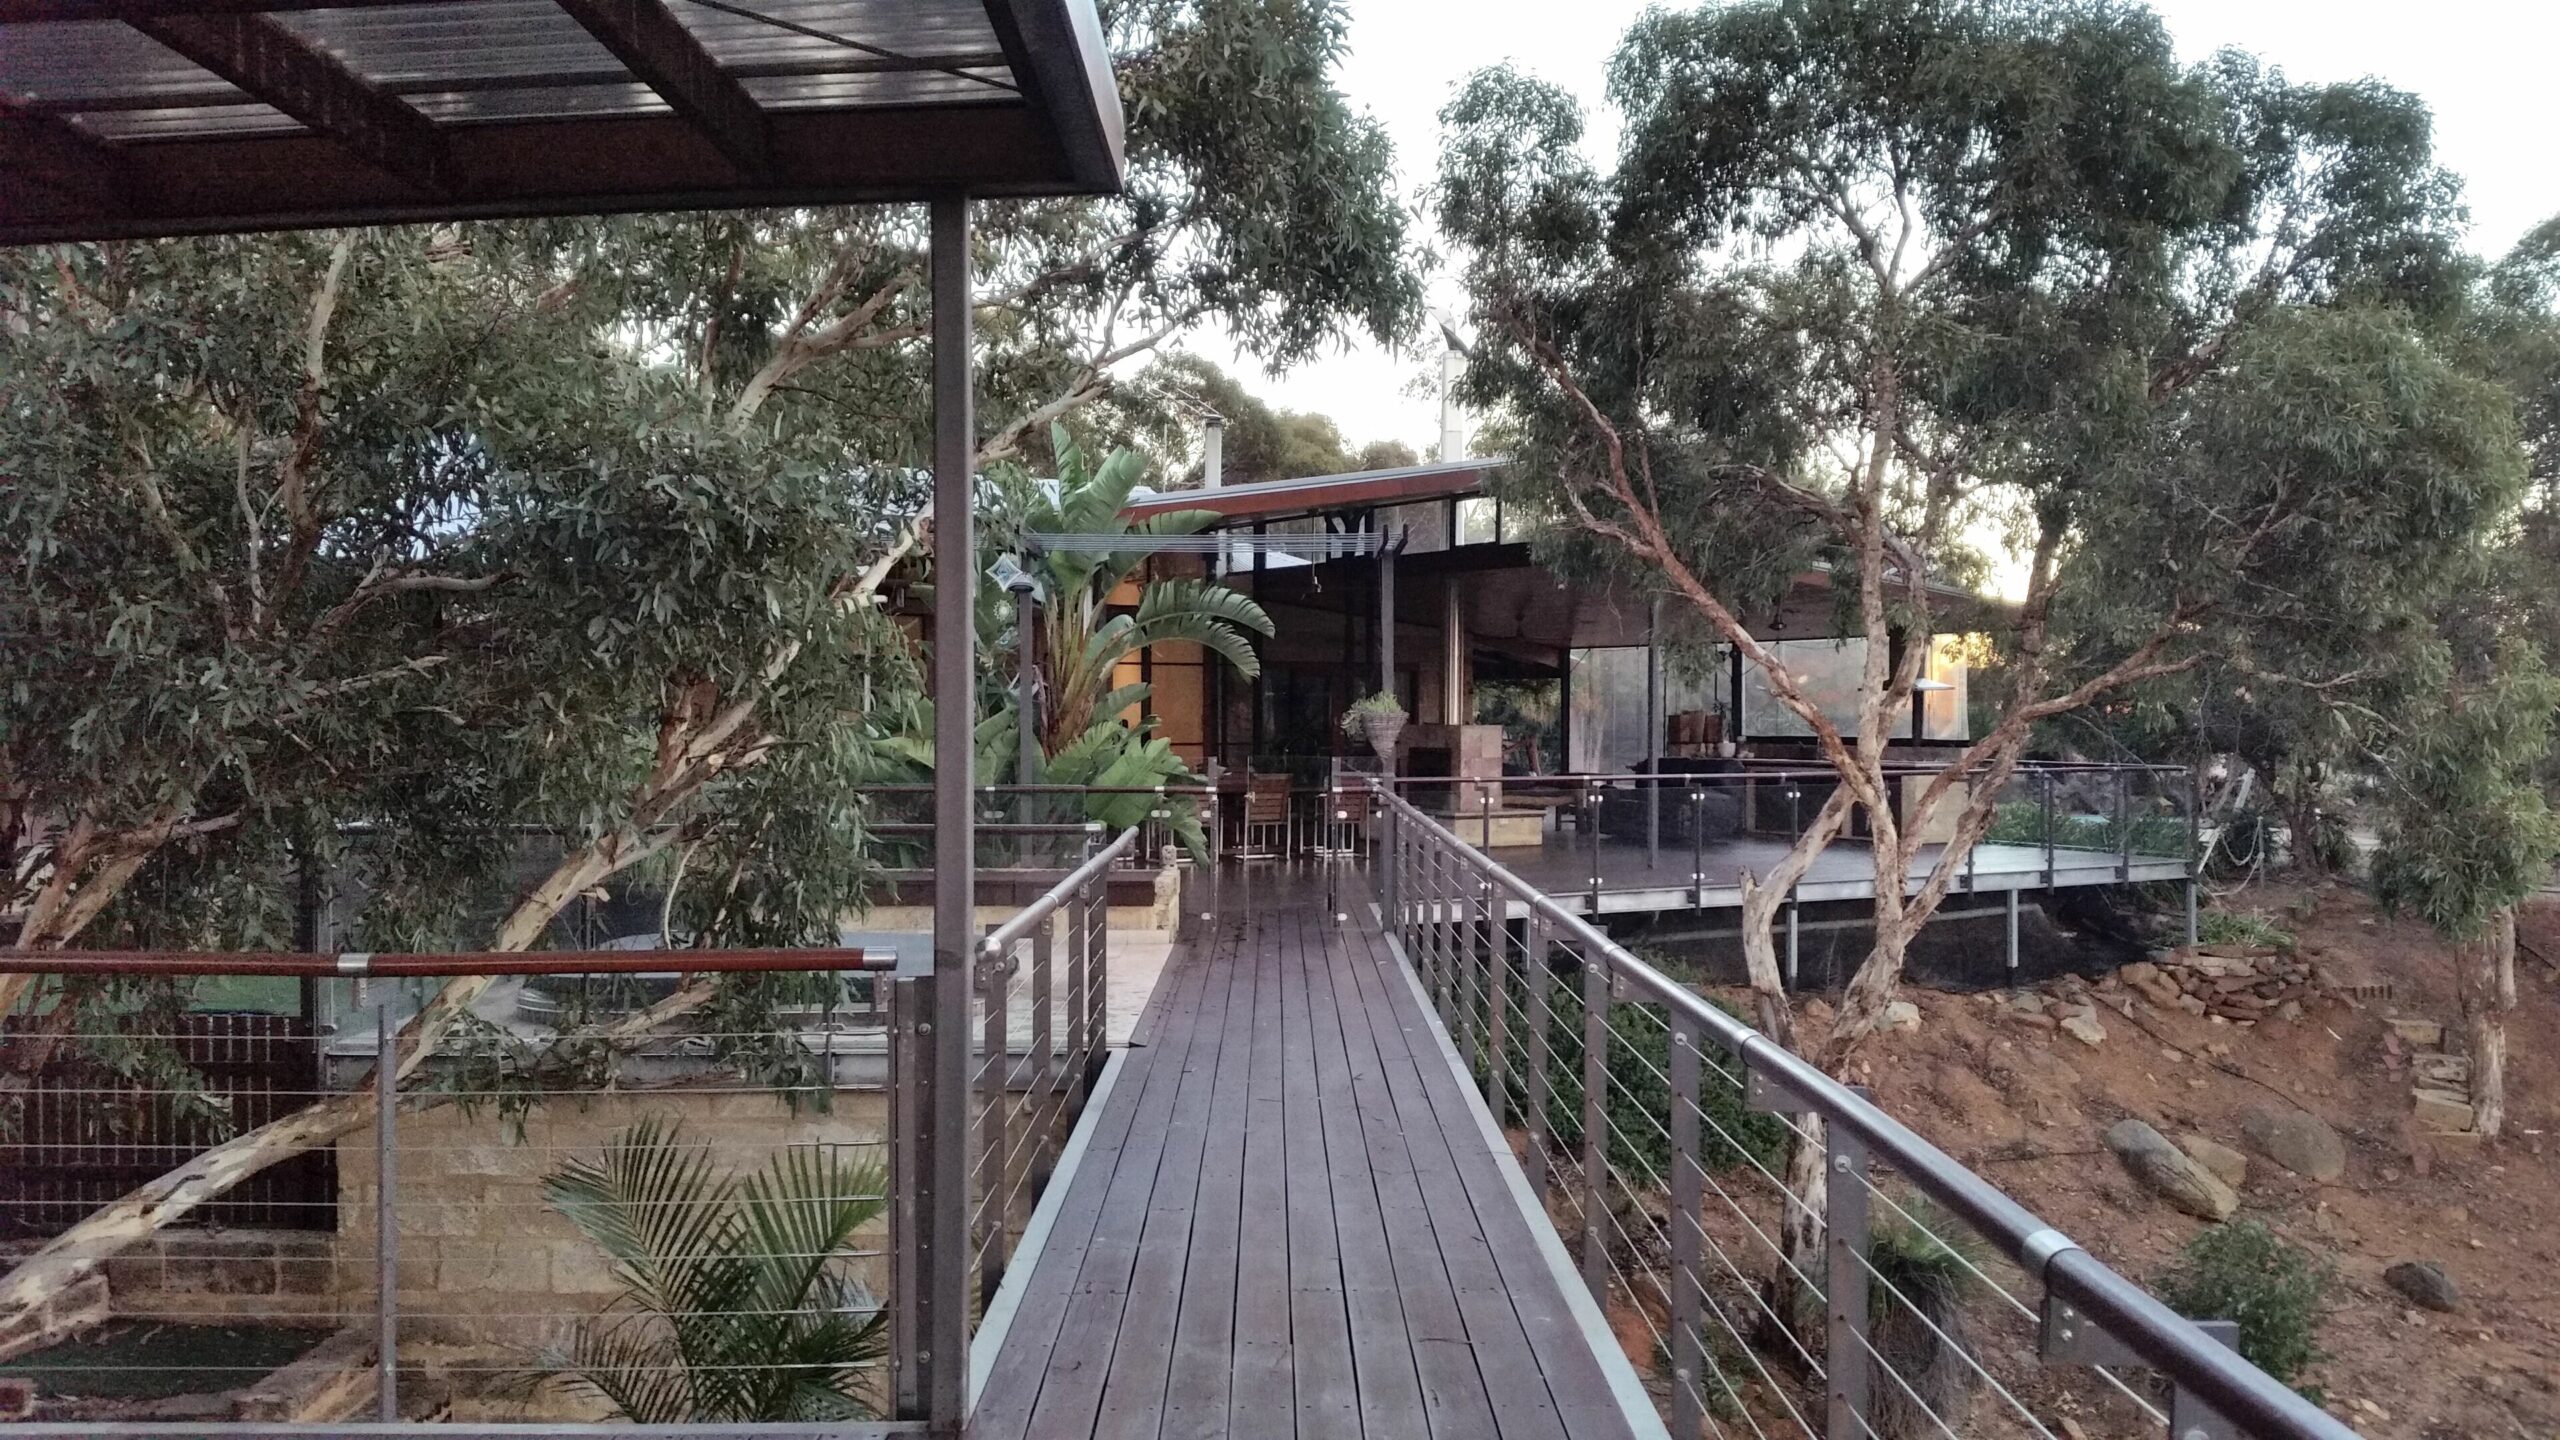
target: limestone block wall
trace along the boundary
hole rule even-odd
[[[735,1093],[707,1087],[544,1102],[525,1121],[520,1139],[493,1110],[448,1106],[400,1117],[394,1188],[398,1301],[404,1338],[466,1346],[535,1347],[553,1339],[581,1316],[604,1309],[621,1293],[608,1257],[552,1209],[542,1193],[543,1178],[572,1160],[598,1158],[612,1138],[647,1120],[676,1125],[680,1140],[709,1147],[714,1165],[730,1174],[751,1174],[789,1146],[836,1146],[851,1163],[886,1165],[886,1106],[878,1091],[838,1092],[829,1110],[792,1109],[771,1092]],[[370,1128],[341,1141],[338,1154],[341,1196],[337,1290],[346,1305],[369,1313],[376,1286],[376,1157]],[[884,1253],[861,1267],[874,1293],[887,1293],[885,1213],[856,1249]]]

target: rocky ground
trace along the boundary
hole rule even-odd
[[[1915,1013],[1864,1062],[1879,1101],[2119,1269],[2147,1280],[2217,1214],[2251,1217],[2335,1262],[2340,1281],[2321,1343],[2329,1357],[2306,1376],[2334,1410],[2367,1436],[2430,1440],[2560,1437],[2560,905],[2541,905],[2528,916],[2518,970],[2521,1005],[2511,1018],[2508,1132],[2495,1142],[2462,1132],[2470,1122],[2449,952],[2425,927],[2383,916],[2352,888],[2259,886],[2230,902],[2296,934],[2299,943],[2182,951],[2094,983],[2068,979],[2032,992],[1910,993]],[[2085,1433],[2112,1433],[2093,1412]]]

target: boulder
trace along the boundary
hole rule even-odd
[[[1888,1030],[1905,1031],[1916,1031],[1921,1025],[1921,1012],[1914,1002],[1896,1000],[1886,1006],[1882,1021],[1883,1027]]]
[[[2236,1190],[2245,1183],[2248,1161],[2243,1153],[2201,1134],[2187,1132],[2180,1135],[2177,1142],[2183,1151],[2224,1183]]]
[[[2238,1209],[2238,1194],[2144,1121],[2128,1118],[2109,1128],[2103,1142],[2132,1176],[2180,1210],[2203,1219],[2222,1221]]]
[[[2308,1112],[2253,1109],[2242,1119],[2243,1134],[2259,1151],[2289,1171],[2321,1183],[2337,1183],[2344,1175],[2347,1158],[2345,1142],[2331,1126]]]
[[[2094,1012],[2073,1012],[2057,1022],[2061,1030],[2091,1047],[2101,1046],[2106,1038],[2106,1032],[2096,1018]]]
[[[2461,1304],[2460,1290],[2455,1281],[2436,1264],[2422,1261],[2405,1261],[2389,1267],[2384,1273],[2385,1282],[2414,1303],[2426,1309],[2442,1312],[2454,1312]]]

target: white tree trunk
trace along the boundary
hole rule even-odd
[[[2476,1133],[2492,1139],[2501,1135],[2506,1111],[2505,1078],[2507,1046],[2505,1015],[2517,1002],[2514,974],[2516,943],[2516,914],[2512,906],[2499,912],[2479,936],[2456,947],[2458,993],[2471,1049],[2470,1094]]]

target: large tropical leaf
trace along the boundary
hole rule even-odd
[[[841,1269],[855,1235],[881,1216],[886,1180],[879,1167],[852,1164],[812,1146],[789,1148],[742,1182],[715,1171],[707,1148],[681,1143],[674,1127],[645,1122],[608,1142],[600,1159],[572,1161],[544,1183],[554,1207],[614,1258],[627,1290],[611,1311],[576,1325],[565,1345],[543,1353],[539,1368],[591,1391],[632,1421],[645,1424],[853,1420],[871,1414],[869,1386],[884,1355],[886,1331],[879,1304]]]

